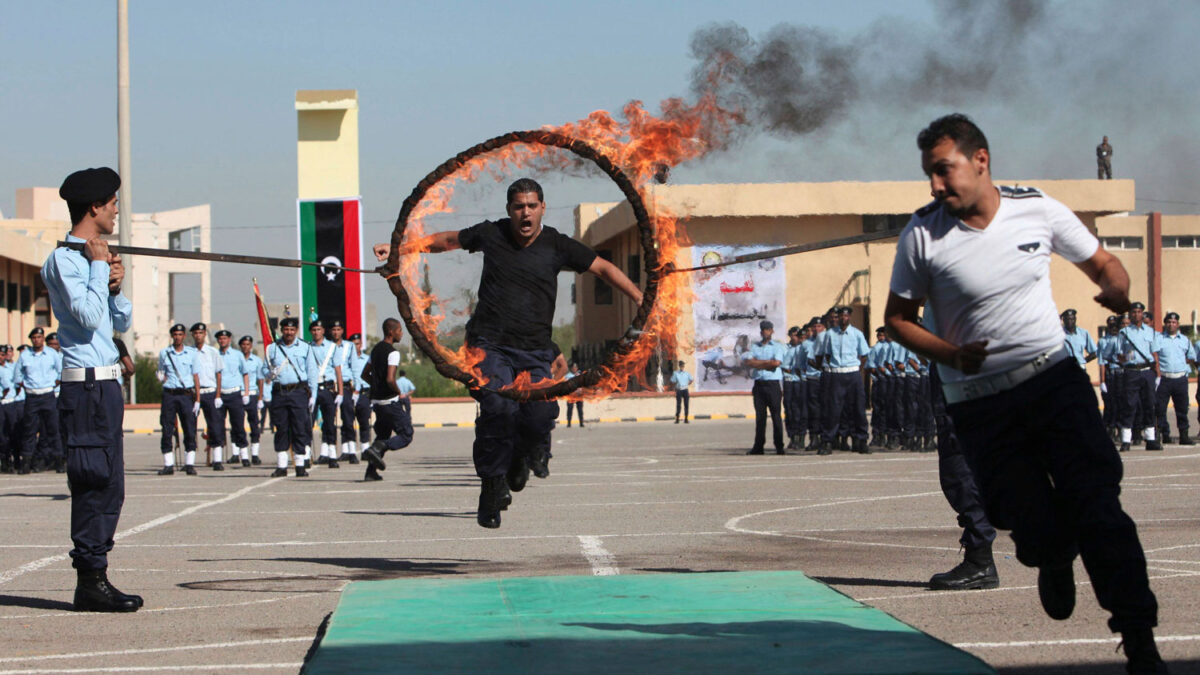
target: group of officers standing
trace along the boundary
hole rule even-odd
[[[802,325],[789,328],[787,345],[773,340],[774,327],[771,321],[760,322],[760,339],[741,355],[743,364],[751,369],[756,417],[755,442],[748,454],[764,454],[766,415],[772,418],[776,454],[785,454],[789,450],[816,450],[818,455],[828,455],[837,449],[869,454],[872,448],[932,451],[936,446],[931,374],[928,361],[888,338],[883,328],[878,329],[876,344],[870,346],[862,332],[851,324],[853,308],[840,305]],[[866,412],[868,380],[873,413],[869,426]],[[790,441],[784,446],[784,429]]]
[[[29,333],[30,345],[0,345],[0,473],[26,474],[50,470],[66,473],[66,457],[57,407],[63,360],[56,332],[47,334],[42,327],[36,327]]]
[[[369,460],[364,480],[381,480],[378,470],[385,468],[382,457],[386,450],[404,448],[412,440],[411,397],[416,388],[399,367],[399,353],[394,347],[401,333],[400,322],[390,319],[384,323],[385,338],[369,353],[363,351],[361,334],[346,335],[342,321],[317,319],[311,323],[312,342],[298,338],[299,320],[291,316],[280,321],[281,339],[267,346],[264,358],[254,353],[254,338],[243,335],[234,349],[230,330],[216,332],[217,347],[207,344],[207,326],[202,322],[191,325],[192,345],[185,345],[185,326],[179,323],[170,328],[172,344],[158,353],[157,376],[163,386],[161,414],[163,466],[158,475],[175,474],[175,444],[183,443],[182,472],[196,475],[197,425],[201,412],[205,418],[212,470],[223,471],[226,465],[248,467],[260,464],[260,437],[268,421],[274,432],[275,477],[287,477],[289,460],[294,463],[296,477],[304,477],[314,463],[336,469],[342,461],[359,465],[361,453]],[[312,459],[314,416],[321,417],[321,454]],[[376,443],[370,446],[374,410]],[[340,443],[337,427],[341,417]]]

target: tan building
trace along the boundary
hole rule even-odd
[[[869,182],[687,185],[656,185],[648,188],[648,201],[683,218],[689,243],[680,246],[676,267],[692,267],[697,246],[744,246],[781,247],[887,230],[899,233],[913,212],[931,200],[927,181]],[[1134,180],[1041,180],[1016,182],[1024,186],[1036,186],[1072,209],[1123,262],[1132,280],[1131,297],[1143,300],[1160,321],[1164,311],[1179,311],[1184,325],[1194,323],[1194,309],[1200,308],[1200,216],[1129,215],[1135,204]],[[855,322],[873,342],[873,329],[881,325],[888,292],[896,238],[780,258],[786,291],[783,312],[786,325],[802,324],[837,303],[855,306]],[[576,286],[576,335],[578,356],[585,362],[618,338],[635,315],[632,303],[618,293],[607,292],[597,280],[579,276]],[[632,275],[642,276],[640,251],[631,209],[624,203],[581,203],[576,210],[576,236]],[[1079,311],[1078,324],[1098,336],[1108,312],[1094,303],[1095,287],[1076,267],[1056,256],[1051,269],[1055,299],[1060,311],[1072,306]],[[699,379],[694,356],[695,325],[692,308],[686,308],[680,322],[679,356]],[[774,316],[777,338],[785,334],[783,319]]]
[[[4,320],[0,322],[0,342],[16,345],[27,341],[25,337],[34,326],[41,325],[52,329],[57,323],[51,312],[45,288],[40,279],[40,268],[55,246],[55,242],[70,230],[69,215],[66,204],[58,195],[58,188],[37,187],[18,189],[16,219],[0,219],[0,276],[3,280]],[[136,353],[155,352],[167,343],[169,326],[177,321],[189,324],[198,321],[210,322],[211,293],[210,288],[211,262],[147,257],[130,261],[131,298],[134,303],[132,341],[126,336],[127,345]],[[211,218],[208,204],[167,211],[133,215],[131,246],[191,250],[210,250]],[[177,316],[173,290],[179,275],[197,275],[201,291],[199,316]],[[117,244],[116,232],[108,239]]]

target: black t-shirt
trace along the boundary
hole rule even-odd
[[[522,248],[512,238],[509,218],[496,221],[486,221],[460,231],[458,236],[461,247],[470,252],[483,251],[484,263],[478,293],[478,304],[466,328],[468,338],[480,337],[502,345],[523,349],[549,349],[552,344],[552,324],[557,293],[557,276],[564,268],[580,273],[587,271],[597,256],[589,247],[544,224],[541,232],[530,246]]]
[[[395,394],[387,379],[388,369],[388,357],[396,351],[394,345],[386,340],[382,340],[373,347],[370,353],[368,363],[364,370],[370,370],[361,374],[364,380],[369,384],[373,399],[382,400],[389,398]]]

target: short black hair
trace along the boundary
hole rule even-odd
[[[990,151],[986,137],[976,124],[965,115],[960,113],[954,113],[936,119],[918,134],[917,141],[918,148],[923,152],[929,151],[943,139],[948,138],[955,142],[958,149],[963,155],[970,157],[979,149],[985,149]]]
[[[77,225],[81,222],[84,217],[88,215],[90,209],[94,206],[101,208],[107,204],[111,197],[102,201],[90,202],[84,202],[72,201],[67,203],[71,224],[72,226]]]
[[[539,183],[529,177],[525,177],[517,180],[510,185],[507,190],[506,203],[511,204],[515,196],[519,194],[532,192],[537,194],[539,202],[545,202],[543,190]]]
[[[388,318],[383,322],[382,327],[383,332],[385,337],[391,333],[396,327],[400,323],[397,319],[393,318]]]
[[[403,369],[397,369],[396,374],[397,377],[403,377],[407,374],[406,373]]]

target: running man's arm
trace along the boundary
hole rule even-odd
[[[640,305],[643,299],[643,293],[622,271],[610,262],[597,255],[587,272],[592,273],[611,285],[617,288],[628,297],[633,300],[635,304]]]
[[[1130,284],[1129,276],[1119,259],[1101,247],[1090,258],[1075,264],[1102,290],[1093,298],[1097,303],[1119,314],[1129,311],[1130,302],[1128,296]]]
[[[455,230],[436,233],[403,244],[400,250],[401,255],[422,252],[438,253],[455,250],[462,248],[458,238],[459,231]],[[388,243],[379,243],[371,247],[378,261],[386,261],[392,246]]]
[[[920,355],[951,367],[968,375],[978,373],[987,354],[987,340],[979,341],[957,346],[933,334],[916,321],[924,299],[907,299],[890,291],[885,310],[885,323],[890,335],[904,346]]]

